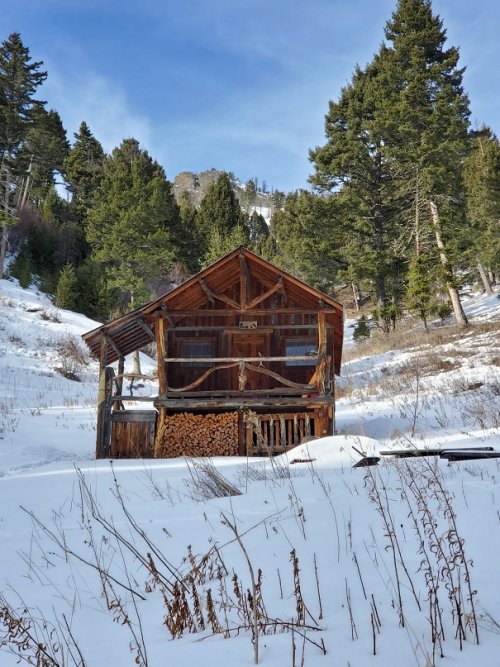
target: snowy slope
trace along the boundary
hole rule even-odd
[[[414,346],[345,361],[336,421],[342,435],[311,442],[275,460],[214,459],[223,483],[240,495],[209,494],[206,484],[222,483],[211,470],[186,461],[94,461],[96,364],[88,361],[75,369],[82,382],[67,379],[52,369],[67,365],[60,340],[75,337],[97,325],[80,315],[55,310],[46,298],[2,280],[0,294],[0,666],[17,665],[16,646],[36,664],[37,645],[48,665],[129,665],[251,665],[254,659],[251,624],[247,588],[260,599],[259,664],[348,667],[416,665],[499,666],[500,599],[497,575],[500,546],[500,460],[449,464],[434,458],[404,461],[385,458],[377,468],[352,469],[359,456],[352,447],[372,455],[383,449],[406,446],[491,446],[500,451],[500,301],[479,299],[469,305],[469,314],[483,324],[458,340],[427,343],[419,337]],[[189,621],[192,625],[174,640],[167,626],[178,630]],[[186,584],[185,604],[172,587],[177,580],[179,590]],[[215,605],[210,615],[208,588]],[[10,644],[1,645],[11,627]]]

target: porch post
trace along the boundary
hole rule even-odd
[[[159,389],[159,396],[165,398],[168,390],[168,382],[165,358],[167,352],[165,344],[165,336],[166,322],[160,315],[156,322],[156,339],[157,361]],[[155,458],[160,457],[163,449],[163,440],[166,412],[165,406],[158,409],[158,414],[156,422],[156,429],[153,454]]]
[[[100,363],[99,389],[98,393],[96,439],[96,458],[106,458],[110,456],[111,424],[111,406],[113,382],[114,372],[112,367],[106,367],[108,344],[105,334],[103,332],[101,342]]]

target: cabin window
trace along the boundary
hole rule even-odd
[[[302,338],[298,339],[287,339],[285,343],[286,355],[288,357],[303,356],[310,356],[310,358],[303,360],[286,360],[286,366],[315,366],[317,362],[317,341],[313,338],[308,339]]]
[[[213,366],[211,362],[203,361],[196,361],[200,358],[214,357],[214,341],[211,339],[187,339],[180,341],[179,349],[179,356],[182,358],[191,358],[194,360],[190,362],[182,362],[182,367],[189,367],[204,368]]]

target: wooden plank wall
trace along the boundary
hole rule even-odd
[[[123,410],[112,413],[111,418],[111,439],[110,454],[111,458],[154,458],[154,445],[156,428],[157,412],[153,410]]]

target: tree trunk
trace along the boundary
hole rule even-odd
[[[491,297],[494,293],[491,284],[485,269],[478,254],[477,257],[477,268],[485,289],[486,293]]]
[[[5,173],[4,194],[3,211],[5,218],[2,225],[2,235],[0,243],[0,278],[4,278],[4,265],[9,233],[8,218],[9,212],[10,185],[7,170]]]
[[[438,209],[435,202],[431,200],[429,203],[435,233],[436,243],[439,253],[441,263],[445,271],[446,279],[446,284],[450,299],[457,323],[464,328],[468,325],[468,320],[463,309],[458,291],[451,279],[451,268],[449,264],[444,243],[442,239]]]
[[[383,331],[387,333],[391,329],[389,324],[384,316],[384,310],[387,306],[386,275],[386,248],[385,239],[384,218],[382,208],[381,181],[381,156],[379,152],[377,159],[377,167],[379,175],[379,188],[376,197],[373,214],[374,239],[374,243],[376,254],[376,265],[375,285],[379,325]]]
[[[5,223],[2,227],[2,236],[0,244],[0,278],[4,278],[4,264],[7,244],[8,236],[8,228]]]
[[[139,352],[137,349],[133,354],[133,373],[137,375],[141,375],[141,369]]]
[[[355,307],[357,312],[359,313],[360,309],[359,302],[360,299],[359,294],[359,290],[357,285],[355,282],[351,282],[353,294]]]

